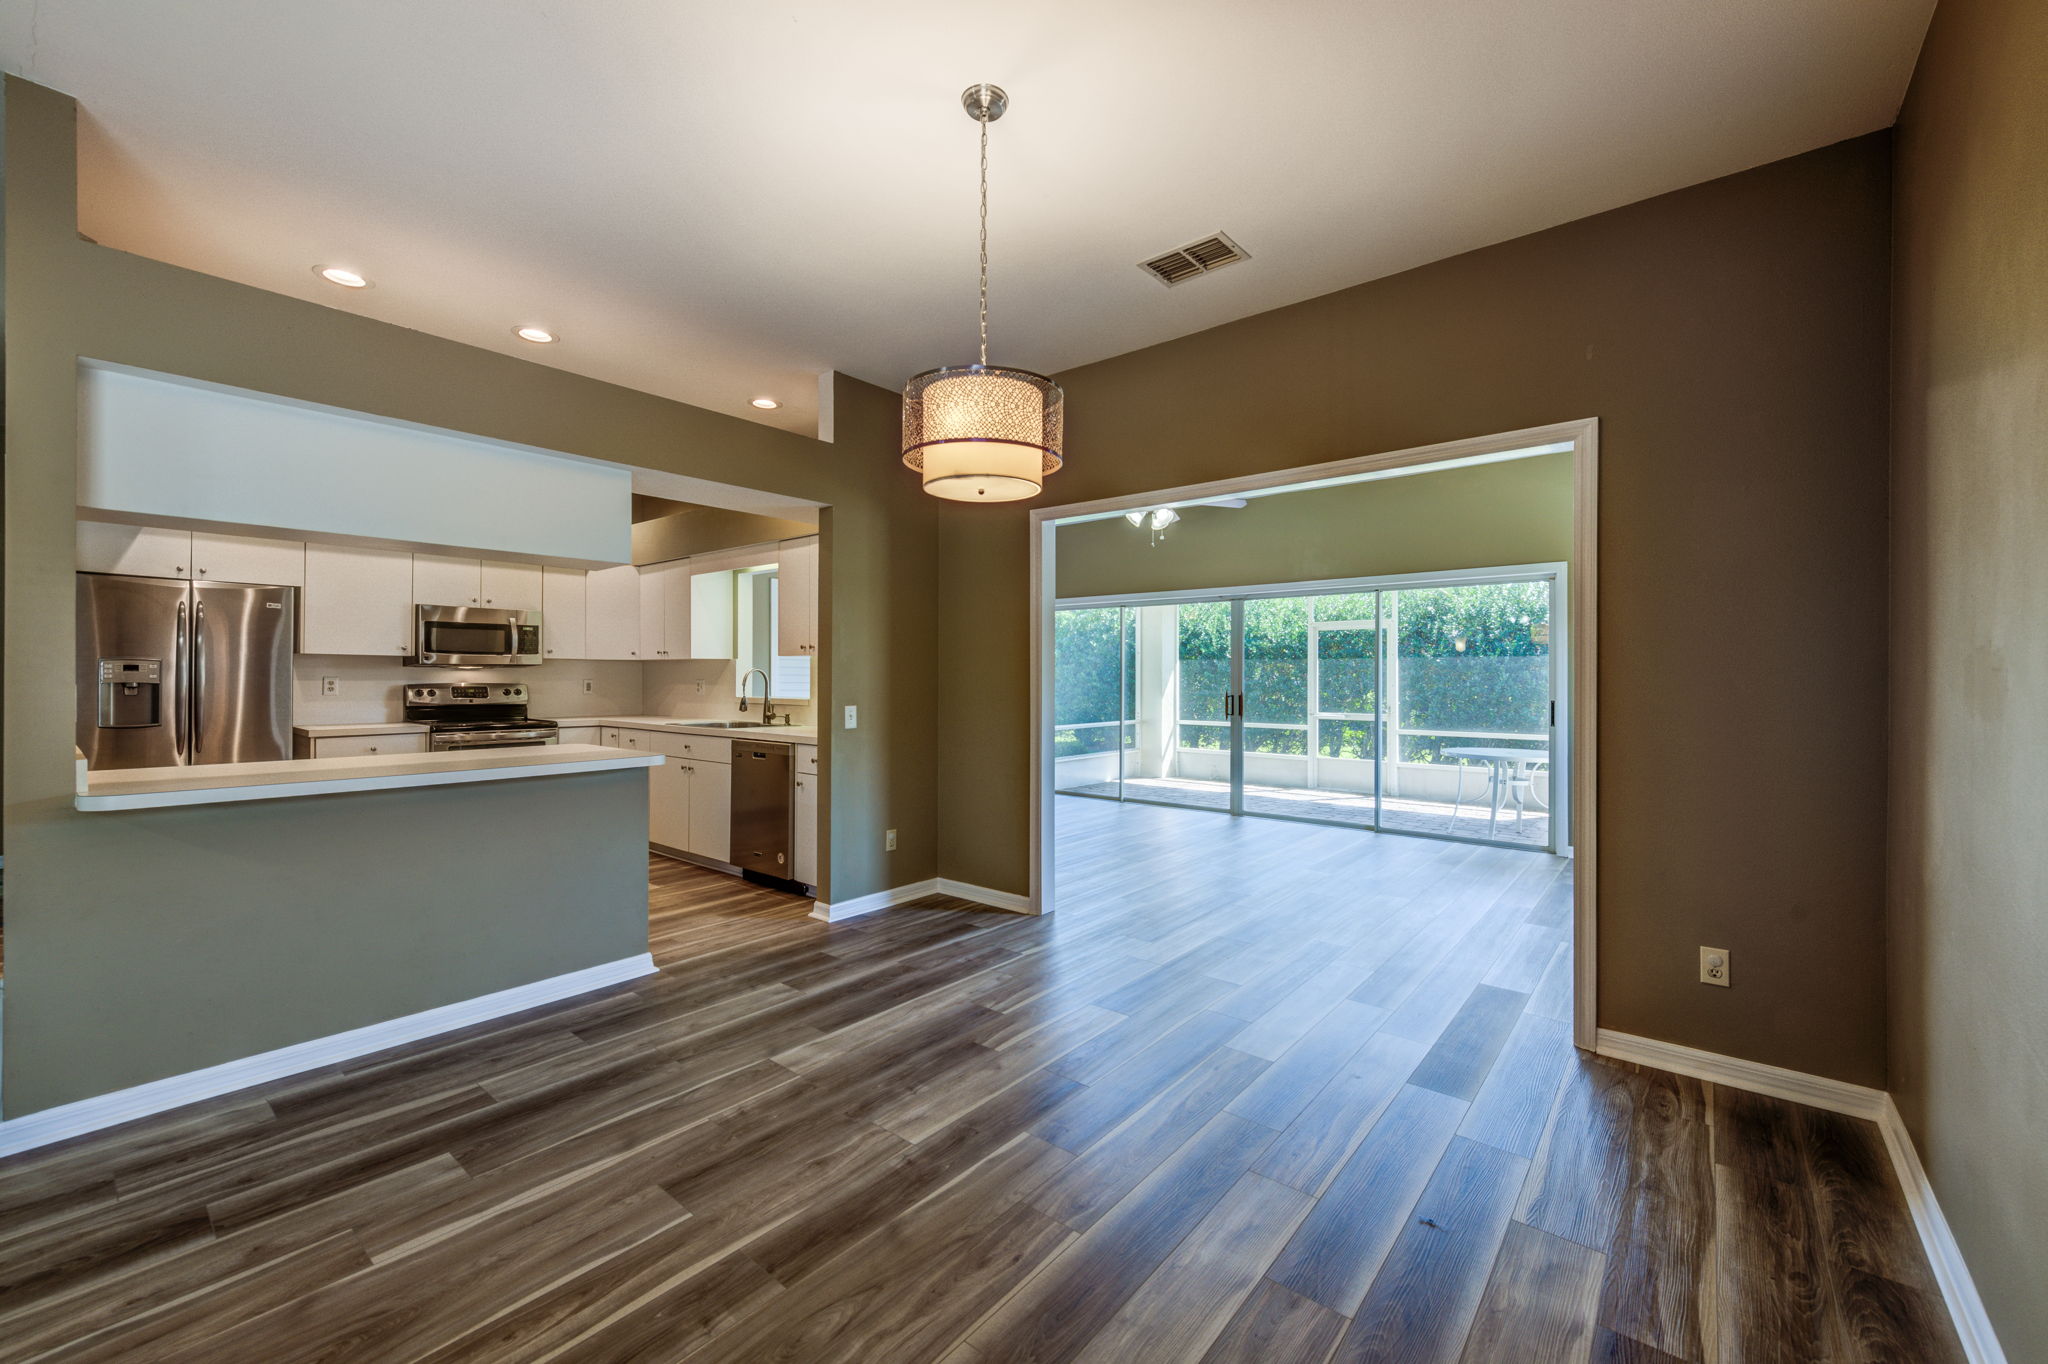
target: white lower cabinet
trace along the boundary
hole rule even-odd
[[[689,851],[691,799],[690,774],[686,766],[673,757],[660,765],[649,769],[649,841],[655,845],[679,851]]]
[[[600,743],[600,729],[595,726],[562,726],[557,729],[557,742],[562,745],[579,744],[595,745]]]
[[[321,758],[374,755],[417,754],[428,752],[426,735],[418,733],[376,735],[349,735],[314,738],[311,742],[312,757]]]
[[[619,745],[663,753],[668,759],[650,780],[650,840],[657,845],[721,862],[730,861],[731,778],[729,741],[693,736],[620,729]]]
[[[722,862],[730,862],[731,798],[731,769],[729,764],[691,760],[682,764],[690,776],[690,840],[685,849],[695,854]]]
[[[798,745],[795,749],[794,807],[793,812],[793,878],[806,885],[818,885],[818,855],[817,850],[819,777],[816,746]]]

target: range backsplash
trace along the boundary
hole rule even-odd
[[[536,717],[561,719],[584,715],[662,715],[689,718],[718,718],[738,715],[734,663],[722,660],[647,662],[613,660],[555,661],[528,667],[481,669],[418,668],[376,658],[299,654],[294,658],[294,723],[304,725],[390,722],[402,719],[403,688],[424,683],[504,681],[524,683],[529,689],[529,711]],[[809,703],[777,703],[777,711],[790,710],[798,724],[809,724],[814,709]],[[323,693],[323,679],[336,679],[336,694]],[[759,713],[758,699],[748,713]]]
[[[488,669],[419,668],[375,658],[299,654],[294,658],[294,723],[305,725],[385,722],[402,720],[403,689],[414,684],[463,682],[519,682],[529,687],[529,713],[544,718],[590,714],[642,714],[644,710],[640,662],[611,660],[557,661],[531,666]],[[336,679],[337,694],[323,694],[324,678]],[[586,680],[593,685],[589,694],[583,690]]]

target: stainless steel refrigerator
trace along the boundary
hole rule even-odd
[[[78,573],[77,578],[77,743],[94,770],[278,760],[291,757],[292,669],[296,601],[294,588]]]

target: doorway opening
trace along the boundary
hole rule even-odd
[[[1061,879],[1108,874],[1097,854],[1142,835],[1267,860],[1264,830],[1321,828],[1315,853],[1340,888],[1356,868],[1438,865],[1436,856],[1527,859],[1557,868],[1555,886],[1524,910],[1529,936],[1552,924],[1564,931],[1572,1041],[1594,1045],[1597,422],[1589,420],[1032,511],[1033,714],[1032,905],[1040,913],[1059,908]],[[1544,482],[1541,544],[1516,534],[1534,520],[1528,500],[1496,496],[1479,509],[1387,518],[1369,531],[1333,513],[1317,523],[1301,493],[1341,492],[1327,506],[1392,505],[1438,494],[1468,473],[1499,484],[1519,476]],[[1232,519],[1264,517],[1266,550],[1239,558]],[[1451,929],[1449,919],[1431,919],[1415,950]],[[1062,819],[1072,836],[1056,849]]]

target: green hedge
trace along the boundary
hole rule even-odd
[[[1398,614],[1401,718],[1404,728],[1533,733],[1548,728],[1548,583],[1535,582],[1415,589],[1385,594],[1388,614]],[[1313,622],[1366,622],[1365,628],[1321,631],[1321,709],[1373,713],[1379,709],[1376,593],[1258,599],[1245,603],[1245,714],[1248,722],[1303,723],[1309,711],[1307,654]],[[1060,725],[1113,719],[1135,714],[1136,611],[1110,607],[1059,611],[1055,623],[1055,721]],[[1181,706],[1183,747],[1220,749],[1228,740],[1223,698],[1229,685],[1229,604],[1200,602],[1177,608]],[[1314,740],[1323,757],[1373,758],[1373,727],[1364,721],[1321,722]],[[1248,752],[1306,753],[1310,737],[1306,730],[1247,730]],[[1471,741],[1416,736],[1404,743],[1407,761],[1440,761],[1442,747]],[[1062,752],[1098,751],[1115,743],[1108,730],[1061,734]],[[1119,701],[1119,656],[1125,684]]]

